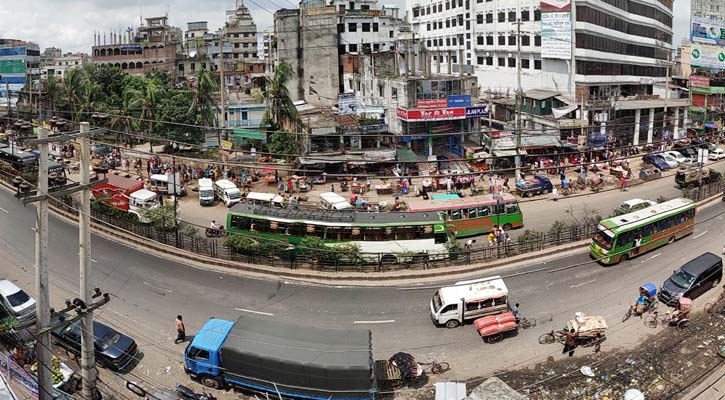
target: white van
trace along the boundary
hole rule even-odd
[[[158,188],[161,193],[170,195],[185,196],[186,194],[186,187],[180,177],[179,172],[174,175],[160,174],[155,174],[150,177],[151,190]]]
[[[431,318],[436,325],[444,325],[449,328],[454,328],[460,325],[466,320],[470,320],[489,315],[497,314],[509,311],[508,298],[508,290],[503,280],[500,276],[458,282],[453,286],[440,288],[433,296],[430,303]]]
[[[36,319],[36,301],[24,291],[8,280],[0,280],[0,301],[2,305],[18,322],[22,326],[31,325]]]
[[[220,200],[228,207],[230,207],[235,204],[241,201],[242,196],[240,191],[235,184],[228,180],[219,180],[214,183],[214,188],[215,196]]]
[[[148,210],[160,207],[160,203],[156,193],[145,189],[141,189],[130,194],[129,199],[129,205],[128,212],[136,216],[141,223],[149,223],[151,222],[145,214]]]
[[[321,208],[325,210],[350,210],[354,207],[343,197],[333,192],[325,192],[320,194],[321,202]]]
[[[213,181],[208,178],[201,178],[198,182],[199,188],[198,186],[199,199],[200,205],[213,205],[215,197],[214,192]]]
[[[246,197],[246,203],[252,205],[256,205],[269,207],[273,207],[284,208],[284,200],[282,196],[275,194],[270,193],[254,192],[249,192]]]

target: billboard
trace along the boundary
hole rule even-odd
[[[354,93],[339,93],[338,96],[338,115],[356,115],[358,112],[363,110],[363,106],[358,100]]]
[[[709,88],[710,86],[710,78],[708,77],[692,75],[689,78],[689,82],[691,87],[698,87]]]
[[[710,44],[715,45],[725,46],[725,22],[722,21],[692,16],[691,39],[693,42]]]
[[[488,107],[486,106],[474,106],[470,107],[466,107],[466,118],[487,118],[488,116]]]
[[[444,108],[448,107],[448,101],[445,97],[441,99],[421,99],[417,100],[416,107],[419,108],[431,109],[434,108]]]
[[[0,75],[5,74],[26,74],[26,65],[24,59],[0,59]]]
[[[411,121],[415,122],[420,121],[454,120],[462,119],[466,119],[466,108],[450,108],[428,109],[406,109],[398,107],[396,110],[397,117],[405,121]]]
[[[725,47],[694,43],[693,42],[691,53],[691,66],[695,66],[719,70],[725,70]]]
[[[467,107],[471,106],[471,95],[449,95],[447,98],[447,107]]]
[[[571,34],[572,30],[571,15],[571,5],[570,0],[547,0],[541,2],[541,58],[547,58],[571,60]]]

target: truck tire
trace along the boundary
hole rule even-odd
[[[205,386],[214,389],[220,389],[221,385],[218,379],[210,376],[201,376],[200,378],[200,382]]]
[[[447,328],[452,329],[457,327],[460,325],[458,321],[456,320],[450,320],[446,322],[445,325]]]

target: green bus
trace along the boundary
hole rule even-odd
[[[452,229],[448,228],[442,216],[438,213],[392,212],[374,213],[370,212],[310,210],[299,210],[243,204],[235,204],[228,213],[226,223],[228,232],[250,235],[276,240],[285,241],[293,245],[300,245],[305,238],[318,238],[330,245],[350,243],[357,245],[363,258],[376,258],[381,257],[387,262],[396,262],[401,254],[410,255],[428,255],[429,259],[447,258],[449,246],[454,239]]]
[[[449,224],[455,227],[457,237],[466,237],[484,234],[491,231],[494,224],[501,226],[506,230],[523,227],[523,216],[516,198],[508,193],[504,193],[498,201],[491,195],[467,197],[449,200],[422,200],[418,202],[408,203],[408,210],[414,212],[441,212]]]
[[[590,245],[590,256],[605,265],[615,264],[679,239],[694,232],[694,220],[696,209],[693,200],[678,198],[630,213],[600,221],[595,234]],[[641,236],[640,247],[636,247],[635,240]]]

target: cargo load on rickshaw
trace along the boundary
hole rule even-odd
[[[579,337],[594,337],[598,334],[603,335],[608,327],[606,322],[602,316],[587,316],[581,313],[578,313],[574,319],[568,321],[564,328],[568,330],[574,329]]]

